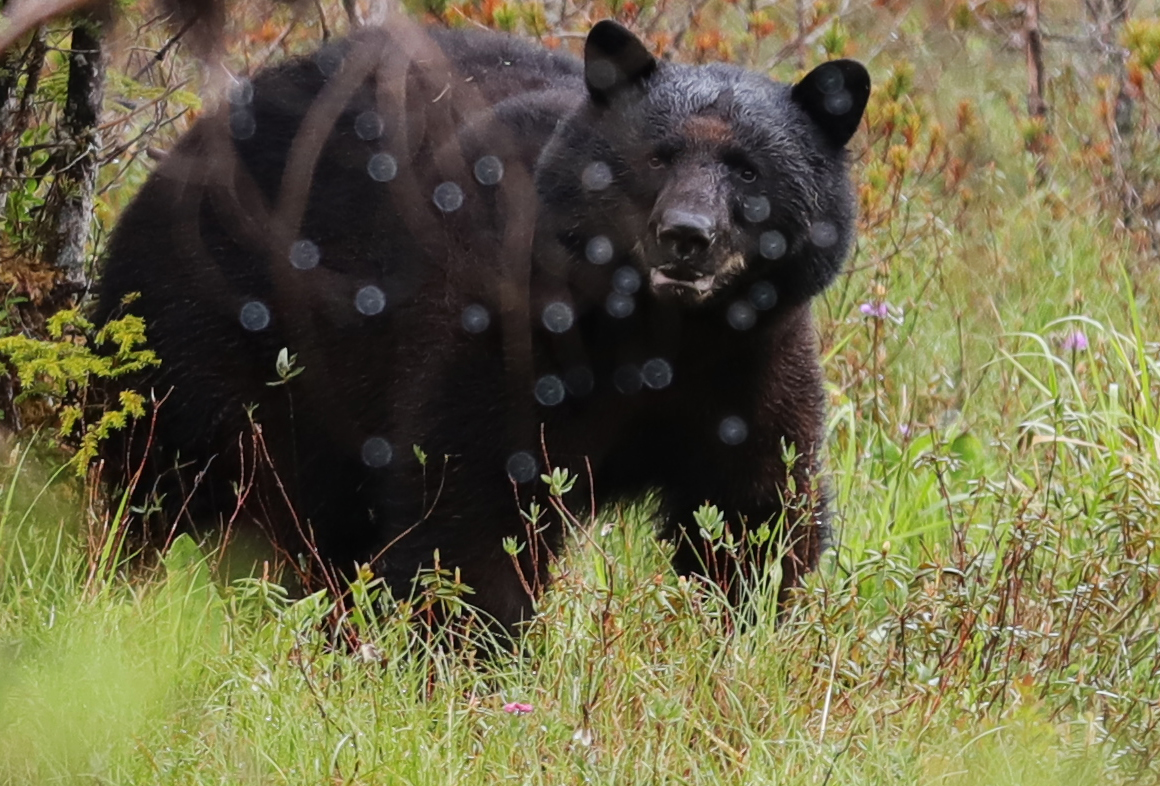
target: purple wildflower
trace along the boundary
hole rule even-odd
[[[1088,337],[1080,330],[1074,330],[1063,338],[1062,345],[1063,351],[1082,351],[1087,349],[1089,345]]]
[[[889,315],[889,304],[884,301],[879,302],[870,302],[862,303],[859,307],[859,311],[865,316],[880,319],[886,319]]]
[[[533,705],[524,703],[514,702],[510,702],[503,705],[503,710],[509,714],[520,715],[530,714],[534,709]]]

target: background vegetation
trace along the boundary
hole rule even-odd
[[[1160,21],[1155,0],[742,0],[561,0],[545,3],[412,0],[410,11],[450,24],[485,24],[575,48],[591,20],[612,15],[632,25],[666,56],[695,61],[729,59],[786,80],[832,55],[867,62],[876,82],[864,129],[855,140],[862,237],[845,274],[818,305],[831,404],[829,466],[836,495],[838,541],[779,624],[766,608],[757,624],[737,633],[718,597],[673,576],[648,530],[649,505],[600,512],[589,535],[577,535],[518,657],[450,654],[438,635],[403,623],[407,615],[366,575],[340,604],[326,591],[291,600],[270,575],[226,581],[191,540],[177,539],[154,569],[129,560],[121,535],[136,513],[103,496],[86,455],[96,424],[79,419],[90,376],[114,373],[85,354],[95,337],[76,315],[50,319],[61,307],[85,304],[107,232],[158,156],[224,89],[226,71],[249,72],[383,14],[382,5],[328,0],[285,7],[241,0],[215,18],[215,3],[118,4],[118,20],[77,11],[16,38],[0,69],[0,336],[12,364],[0,392],[0,783],[804,783],[1090,784],[1160,782],[1160,181]],[[33,6],[11,2],[12,18]]]

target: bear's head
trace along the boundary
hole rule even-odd
[[[845,146],[858,127],[870,92],[869,75],[859,63],[841,59],[820,65],[792,86],[728,65],[690,66],[658,61],[632,33],[614,22],[602,21],[591,30],[585,45],[585,79],[589,99],[562,123],[537,165],[537,182],[542,208],[541,224],[579,265],[634,266],[654,298],[696,306],[747,296],[758,309],[800,302],[820,292],[837,274],[852,242],[855,211]]]

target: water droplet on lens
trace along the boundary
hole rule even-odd
[[[388,182],[392,180],[396,177],[398,170],[397,162],[395,158],[388,153],[378,153],[371,157],[368,162],[367,169],[368,173],[372,179],[378,182]]]
[[[445,182],[437,186],[433,195],[433,200],[436,206],[443,212],[452,212],[458,209],[462,206],[464,199],[464,194],[461,188],[455,182]]]
[[[574,396],[585,396],[593,390],[594,386],[594,375],[590,368],[579,366],[571,369],[565,373],[564,382],[567,392]]]
[[[493,186],[498,184],[502,179],[504,172],[503,162],[495,156],[487,155],[477,160],[474,166],[474,174],[477,181],[481,184],[487,186]]]
[[[300,270],[308,270],[317,266],[320,261],[320,251],[317,245],[308,240],[299,240],[292,244],[289,257],[292,266]]]
[[[759,239],[759,252],[765,259],[774,260],[780,259],[786,252],[787,248],[787,241],[784,235],[780,232],[776,230],[771,230],[762,233]]]
[[[316,53],[314,59],[316,65],[324,76],[329,78],[339,71],[343,62],[343,56],[341,52],[334,48],[325,48]]]
[[[246,106],[252,103],[254,91],[252,82],[248,78],[243,78],[230,85],[228,92],[228,100],[231,105],[236,106]]]
[[[815,78],[815,83],[820,91],[825,94],[833,94],[840,90],[844,87],[844,77],[840,69],[836,66],[830,64],[826,64],[818,68]]]
[[[608,164],[600,161],[589,163],[582,172],[581,179],[583,187],[590,191],[600,191],[606,189],[611,185],[613,177],[612,172]]]
[[[645,362],[641,369],[644,384],[651,389],[658,390],[665,388],[671,383],[673,374],[672,366],[664,358],[654,358]]]
[[[639,368],[632,364],[626,364],[621,366],[614,372],[613,379],[614,385],[618,391],[624,394],[633,394],[640,391],[643,383],[641,372]]]
[[[754,284],[750,289],[749,294],[749,301],[757,310],[766,311],[771,309],[776,305],[778,298],[776,288],[770,282],[760,281]]]
[[[525,483],[531,481],[536,477],[538,464],[534,456],[529,451],[520,451],[511,455],[506,462],[506,469],[508,476],[518,483]]]
[[[743,213],[745,220],[751,223],[759,223],[764,221],[770,217],[771,207],[769,199],[763,195],[750,195],[743,198]]]
[[[613,289],[624,295],[631,295],[638,291],[641,283],[641,277],[638,271],[634,268],[630,266],[624,266],[616,270],[613,275],[612,282]]]
[[[600,265],[608,263],[612,259],[614,252],[613,246],[609,238],[601,234],[590,239],[586,245],[585,250],[585,254],[588,260],[594,264]]]
[[[381,468],[387,466],[393,458],[393,448],[386,440],[380,437],[370,437],[364,443],[361,450],[361,456],[363,463],[372,468]]]
[[[619,319],[627,318],[635,311],[635,299],[631,296],[622,294],[618,292],[612,292],[607,296],[605,307],[608,314],[613,317]]]
[[[600,59],[593,57],[586,65],[586,81],[599,90],[606,90],[614,86],[618,78],[618,69],[613,63],[605,59]]]
[[[850,111],[853,105],[853,98],[847,90],[842,90],[831,95],[827,95],[824,100],[824,107],[830,114],[837,115],[843,115]]]
[[[728,324],[735,329],[741,331],[748,330],[754,326],[757,316],[754,308],[748,301],[736,301],[728,307],[726,316]]]
[[[826,248],[831,246],[837,241],[838,235],[837,229],[832,223],[825,221],[819,221],[812,225],[809,232],[811,241],[819,248]]]
[[[359,289],[356,294],[355,301],[356,309],[361,313],[368,316],[372,316],[378,314],[383,311],[386,305],[386,298],[384,292],[376,286],[372,285],[368,285]]]
[[[241,324],[246,330],[253,331],[259,331],[264,329],[269,325],[270,319],[270,312],[266,305],[259,301],[249,301],[243,305],[240,311],[239,318]]]
[[[547,329],[554,333],[563,333],[572,327],[574,317],[572,309],[567,303],[557,301],[548,304],[542,311],[542,322]]]
[[[544,406],[555,406],[562,402],[565,396],[565,384],[557,375],[546,375],[537,380],[534,390],[534,394],[537,401]]]
[[[231,110],[229,118],[229,124],[231,135],[238,140],[247,140],[254,136],[256,129],[256,121],[253,115],[248,109],[243,107]]]
[[[468,332],[474,334],[480,333],[487,329],[490,323],[490,316],[487,310],[484,306],[477,304],[473,304],[466,307],[463,311],[461,317],[461,323],[464,329]]]
[[[730,416],[723,419],[719,425],[718,434],[721,441],[728,445],[735,446],[740,444],[746,440],[748,435],[748,428],[745,422],[741,418],[734,416]]]
[[[358,115],[355,120],[354,126],[356,135],[362,140],[367,141],[371,141],[377,139],[382,135],[383,127],[383,122],[377,113],[369,110]]]

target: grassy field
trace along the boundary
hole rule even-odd
[[[350,646],[333,647],[334,599],[323,593],[293,599],[270,578],[223,579],[214,572],[217,555],[180,538],[151,570],[109,546],[113,502],[77,479],[46,431],[0,438],[0,783],[571,784],[1111,784],[1160,782],[1160,270],[1154,234],[1159,84],[1148,46],[1160,50],[1155,4],[1141,3],[1118,39],[1130,53],[1124,75],[1062,34],[1086,29],[1079,10],[1044,0],[1044,25],[1062,33],[1047,49],[1049,128],[1026,116],[1026,63],[1001,26],[1015,10],[991,4],[963,22],[918,3],[886,3],[830,22],[808,57],[822,59],[821,45],[867,60],[877,83],[864,131],[855,139],[863,231],[847,272],[817,305],[830,393],[829,472],[835,494],[836,542],[779,622],[768,603],[755,624],[736,632],[721,598],[670,573],[665,546],[650,537],[649,504],[600,512],[589,534],[577,534],[516,655],[481,660],[410,624],[370,577],[355,586],[340,621]],[[1122,77],[1133,100],[1135,132],[1113,130],[1110,105]],[[101,218],[112,220],[143,172],[110,168],[127,186],[105,192]],[[739,32],[733,55],[760,65],[764,49]],[[688,57],[710,56],[710,42],[698,40]],[[779,63],[773,73],[791,78],[793,63]]]

